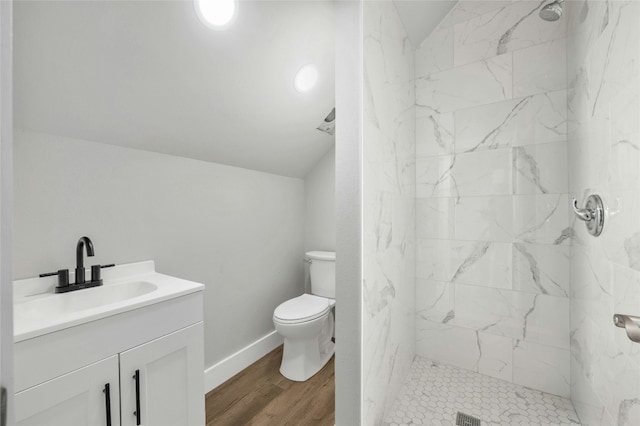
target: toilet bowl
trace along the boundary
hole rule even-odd
[[[330,360],[336,347],[332,339],[334,327],[333,307],[335,306],[335,253],[314,251],[305,254],[310,262],[311,294],[304,294],[281,303],[275,310],[273,316],[273,322],[277,332],[284,338],[283,356],[280,371],[283,376],[293,381],[305,381],[321,370],[324,365]]]
[[[296,298],[288,300],[277,307],[274,313],[273,320],[277,332],[284,337],[284,344],[283,357],[280,369],[281,374],[290,380],[299,381],[305,381],[320,371],[333,355],[335,346],[332,340],[334,321],[332,309],[335,304],[335,300],[308,294],[304,294]]]

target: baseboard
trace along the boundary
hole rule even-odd
[[[233,354],[210,367],[205,370],[205,393],[209,392],[229,379],[282,344],[283,344],[283,338],[275,330],[264,336],[242,349]]]

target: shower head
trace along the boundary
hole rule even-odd
[[[542,19],[546,21],[555,21],[559,19],[562,15],[563,11],[563,6],[562,4],[564,0],[555,0],[541,8],[539,14]]]

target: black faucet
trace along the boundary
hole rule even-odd
[[[76,248],[76,259],[75,280],[75,284],[85,284],[84,254],[84,249],[86,246],[87,257],[94,257],[94,249],[93,245],[91,241],[88,237],[84,236],[78,240]]]
[[[65,269],[50,273],[40,274],[40,277],[46,277],[56,275],[58,276],[58,286],[54,288],[55,293],[65,293],[71,291],[99,286],[103,284],[101,277],[101,269],[115,266],[115,264],[101,265],[91,265],[91,280],[87,282],[85,278],[84,259],[84,254],[85,248],[88,257],[93,257],[95,253],[92,241],[88,237],[84,236],[78,240],[76,248],[76,258],[75,283],[69,284],[69,270]]]

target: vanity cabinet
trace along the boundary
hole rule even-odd
[[[124,352],[120,354],[121,412],[121,425],[126,426],[146,425],[150,426],[201,425],[205,424],[203,372],[203,327],[200,323]]]
[[[152,261],[119,265],[104,274],[104,286],[55,295],[50,288],[56,283],[37,278],[14,282],[14,330],[15,412],[18,426],[124,426],[137,425],[205,426],[204,379],[203,285],[157,273]],[[107,410],[105,384],[109,384],[110,410]]]
[[[205,424],[203,377],[203,326],[201,322],[103,360],[17,393],[15,397],[16,404],[17,426],[84,426],[91,425],[129,426],[146,425],[150,426],[201,425]]]
[[[43,425],[53,426],[90,425],[108,425],[107,405],[109,405],[109,413],[112,426],[120,425],[118,356],[116,355],[22,391],[15,394],[15,402],[16,424],[20,426]]]

